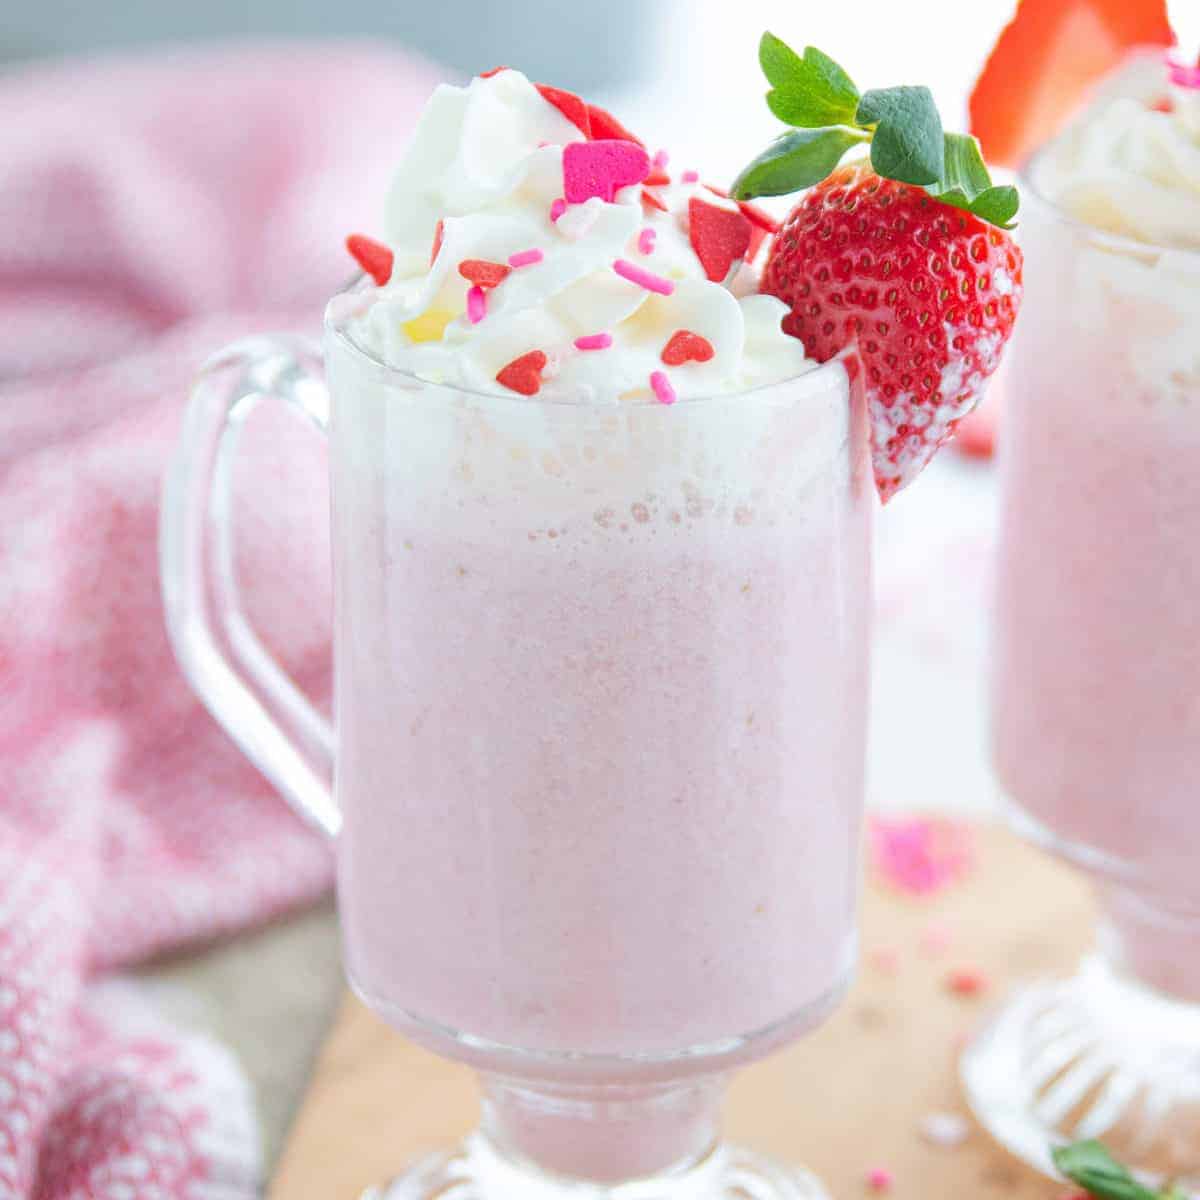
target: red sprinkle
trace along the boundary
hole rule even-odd
[[[654,208],[665,213],[669,211],[668,206],[656,195],[644,187],[640,195],[644,205]]]
[[[713,358],[715,352],[711,343],[704,337],[688,330],[678,330],[672,335],[661,352],[661,358],[665,365],[678,366],[690,361],[707,362]]]
[[[491,288],[499,285],[511,272],[511,266],[486,260],[468,259],[458,263],[458,273],[471,283],[482,288]]]
[[[627,129],[610,113],[596,105],[588,105],[588,110],[590,125],[590,137],[597,140],[606,139],[627,140],[644,147],[644,143]]]
[[[500,384],[522,395],[533,395],[539,392],[541,384],[541,372],[548,362],[546,354],[539,350],[532,350],[508,363],[497,374],[495,378]]]
[[[587,139],[592,137],[590,114],[586,103],[578,96],[566,90],[543,84],[536,84],[537,89],[544,99],[560,111],[564,117],[579,129]]]
[[[394,261],[393,251],[385,245],[365,235],[351,234],[346,239],[345,246],[366,274],[371,276],[378,286],[384,286],[390,278]]]
[[[947,974],[945,982],[948,990],[957,995],[970,997],[978,995],[986,991],[989,986],[989,979],[982,970],[972,967],[963,967],[952,970]]]
[[[652,292],[666,296],[673,294],[675,287],[673,282],[661,276],[655,274],[624,259],[618,259],[613,262],[613,269],[619,276]]]
[[[643,182],[648,186],[665,186],[671,183],[670,176],[665,172],[658,169],[653,169]]]
[[[493,77],[503,71],[511,69],[507,66],[498,66],[480,74],[479,78],[484,79]]]
[[[542,249],[532,248],[527,250],[515,253],[509,256],[508,262],[510,267],[518,268],[543,262],[544,256]]]
[[[677,395],[666,374],[661,371],[653,371],[650,376],[650,382],[651,388],[659,402],[668,406],[676,403]]]
[[[444,221],[439,219],[436,224],[430,259],[430,266],[432,266],[440,251],[443,243],[444,229]]]
[[[742,260],[749,248],[752,226],[748,219],[739,211],[726,209],[693,196],[688,203],[690,242],[709,280],[720,284],[727,278],[734,263]]]

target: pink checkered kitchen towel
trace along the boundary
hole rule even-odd
[[[315,898],[331,883],[329,849],[286,810],[192,697],[169,652],[158,593],[155,538],[158,486],[195,367],[222,342],[257,330],[316,327],[322,302],[350,272],[340,236],[353,228],[374,229],[377,198],[435,76],[430,68],[397,52],[352,43],[157,53],[153,58],[40,67],[0,75],[0,1200],[238,1198],[254,1194],[257,1175],[253,1116],[245,1080],[221,1048],[165,1026],[119,969],[156,953],[262,921]],[[318,440],[285,417],[252,422],[240,555],[248,611],[280,658],[317,696],[327,692],[329,579],[323,474]]]

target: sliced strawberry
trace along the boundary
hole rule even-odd
[[[608,139],[621,140],[633,142],[644,148],[644,143],[627,129],[610,113],[596,105],[587,105],[591,131],[590,136],[595,140]]]
[[[1116,67],[1130,49],[1140,46],[1170,46],[1174,40],[1163,0],[1020,0],[1015,17],[1001,34],[971,94],[969,105],[971,129],[979,138],[986,158],[1013,167],[1057,132],[1092,84]]]
[[[689,238],[709,281],[724,282],[734,264],[744,258],[750,245],[752,229],[751,222],[740,212],[709,203],[697,197],[692,197],[688,203],[689,225]]]
[[[583,133],[584,137],[590,139],[592,135],[590,116],[588,106],[580,97],[571,92],[548,85],[536,84],[537,91]]]
[[[1009,235],[968,213],[935,200],[923,189],[878,177],[864,161],[839,168],[809,191],[785,221],[771,248],[763,272],[760,289],[784,300],[792,310],[783,320],[783,329],[802,340],[809,355],[822,362],[857,342],[871,424],[872,452],[877,488],[884,502],[912,480],[954,431],[958,422],[975,407],[1010,335],[1022,296],[1022,256]]]

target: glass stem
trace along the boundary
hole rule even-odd
[[[482,1135],[499,1155],[542,1171],[594,1183],[616,1183],[689,1168],[710,1153],[718,1141],[721,1106],[727,1081],[723,1074],[667,1084],[619,1085],[559,1085],[484,1075]]]
[[[1100,954],[1117,974],[1134,980],[1172,999],[1189,1004],[1200,1004],[1200,909],[1174,905],[1119,885],[1107,885],[1100,891],[1101,911],[1097,937]]]

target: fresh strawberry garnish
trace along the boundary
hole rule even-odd
[[[970,126],[991,161],[1014,166],[1055,134],[1093,84],[1116,67],[1130,50],[1142,46],[1171,46],[1173,37],[1164,0],[1020,0],[1012,21],[1002,32],[971,94],[969,102]]]
[[[767,96],[771,110],[794,127],[742,171],[731,192],[738,200],[810,189],[777,232],[759,286],[790,306],[782,328],[802,340],[808,355],[823,362],[848,349],[857,351],[868,408],[876,485],[883,502],[913,480],[979,400],[1013,328],[1022,295],[1022,257],[1007,230],[1019,202],[1014,187],[993,186],[974,138],[945,133],[927,88],[899,87],[861,93],[840,66],[810,46],[801,56],[768,33],[760,45],[760,60],[773,89]],[[847,149],[869,143],[870,159],[837,167]]]
[[[923,189],[879,177],[866,162],[842,167],[810,191],[785,222],[769,254],[760,287],[791,306],[783,328],[802,340],[809,355],[824,362],[855,342],[861,357],[872,428],[873,454],[877,486],[884,501],[913,479],[979,400],[1013,328],[1022,289],[1022,254],[1008,235],[971,214],[937,202]]]

